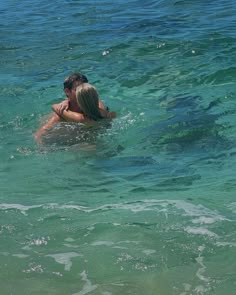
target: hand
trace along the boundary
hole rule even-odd
[[[54,104],[52,107],[53,111],[59,115],[59,116],[63,114],[63,111],[67,110],[66,111],[69,109],[69,101],[67,100],[64,101],[58,104]]]
[[[112,111],[113,112],[106,111],[108,110],[99,109],[99,110],[101,114],[104,118],[111,119],[116,118],[116,112]]]
[[[62,115],[64,110],[66,110],[66,112],[69,108],[69,102],[68,100],[64,100],[64,101],[58,104],[56,104],[56,109],[55,109],[58,114],[61,115]]]
[[[107,114],[107,118],[111,119],[116,118],[116,112],[112,111],[113,112],[108,112]]]

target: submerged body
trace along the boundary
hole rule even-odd
[[[76,100],[73,100],[73,111],[67,107],[65,107],[66,103],[53,104],[52,109],[54,112],[53,116],[49,119],[47,123],[36,132],[35,137],[38,143],[41,143],[43,135],[52,128],[55,124],[61,121],[68,122],[82,123],[90,126],[94,126],[98,125],[98,121],[105,119],[111,119],[116,117],[116,112],[109,112],[102,102],[99,99],[98,93],[94,87],[88,83],[83,83],[76,87],[75,92],[75,96]],[[68,135],[73,136],[73,133]]]
[[[76,90],[78,86],[83,85],[83,83],[88,83],[87,77],[80,73],[73,73],[67,77],[64,81],[64,91],[67,97],[64,101],[58,104],[53,105],[53,109],[54,113],[50,117],[46,123],[38,129],[34,135],[35,139],[38,143],[42,143],[42,137],[51,129],[55,126],[56,123],[64,121],[78,122],[85,123],[89,123],[84,117],[81,108],[78,103],[76,96]],[[98,99],[98,107],[102,117],[110,117],[115,115],[109,114],[108,109],[100,99]]]

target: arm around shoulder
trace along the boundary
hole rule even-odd
[[[59,114],[58,111],[58,104],[54,104],[52,107],[52,110],[58,115],[65,120],[71,122],[75,122],[82,123],[86,122],[86,121],[83,114],[75,112],[68,110],[63,110],[62,113]]]

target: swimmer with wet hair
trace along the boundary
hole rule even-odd
[[[37,142],[40,143],[42,142],[42,138],[43,134],[49,130],[58,122],[65,120],[62,115],[64,111],[70,111],[74,112],[81,113],[81,109],[78,105],[76,98],[76,88],[84,83],[88,83],[88,80],[86,76],[81,73],[77,72],[78,73],[73,73],[68,76],[64,81],[63,85],[65,94],[66,94],[67,98],[63,101],[61,103],[57,104],[57,111],[53,113],[45,124],[37,130],[34,136]],[[103,110],[104,113],[108,112],[108,108],[105,106],[101,100],[99,100],[99,109]]]
[[[116,117],[116,113],[107,111],[100,107],[99,102],[99,96],[97,91],[95,87],[88,83],[83,83],[76,88],[76,98],[77,106],[80,110],[80,112],[75,112],[70,110],[64,109],[61,113],[60,108],[60,104],[54,104],[52,107],[53,111],[59,116],[61,116],[65,120],[71,122],[89,123],[93,123],[102,119],[111,119]]]

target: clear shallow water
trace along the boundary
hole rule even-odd
[[[1,68],[0,81],[1,96],[0,105],[0,188],[0,253],[1,263],[0,272],[1,294],[166,294],[235,294],[235,214],[236,210],[235,193],[236,132],[235,125],[235,24],[236,7],[233,1],[148,1],[144,3],[140,1],[56,1],[52,3],[36,0],[30,1],[1,3],[0,59]],[[81,70],[98,89],[101,96],[119,115],[112,125],[91,134],[73,125],[62,124],[53,130],[46,145],[38,148],[31,137],[54,102],[63,99],[62,82],[65,76],[76,70]]]

